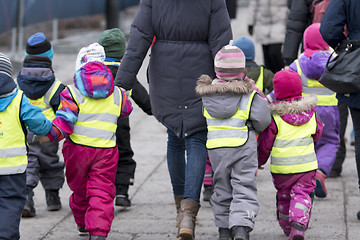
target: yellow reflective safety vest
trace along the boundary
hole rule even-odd
[[[245,125],[249,117],[252,101],[256,92],[254,89],[251,93],[242,96],[241,102],[239,107],[237,111],[232,117],[225,119],[219,119],[211,117],[204,107],[204,115],[206,119],[208,132],[206,145],[208,149],[211,149],[223,147],[236,147],[241,146],[247,142],[248,136],[248,126]]]
[[[316,133],[317,123],[315,113],[308,123],[298,126],[294,126],[285,122],[279,115],[273,115],[273,118],[276,124],[278,130],[271,153],[270,171],[273,173],[282,174],[290,174],[308,172],[318,168],[318,164],[315,152],[312,135]]]
[[[60,81],[56,80],[48,90],[44,96],[38,99],[29,99],[29,100],[32,105],[40,107],[43,113],[48,120],[52,121],[56,116],[54,111],[51,105],[50,106],[50,102],[52,98],[58,89],[60,87],[61,83]]]
[[[256,82],[256,86],[263,92],[264,92],[264,72],[263,74],[264,70],[264,66],[260,66],[260,73],[258,78]]]
[[[297,71],[299,75],[301,78],[303,89],[303,94],[301,95],[306,96],[310,94],[315,95],[316,95],[318,99],[317,106],[337,106],[338,101],[336,97],[336,93],[325,87],[315,79],[310,79],[305,76],[302,71],[299,63],[297,59],[295,62],[297,67]]]
[[[117,120],[120,115],[121,111],[122,95],[120,90],[118,87],[114,87],[114,92],[109,97],[102,99],[94,99],[83,95],[73,84],[68,86],[69,89],[73,97],[79,108],[79,112],[77,121],[75,124],[73,133],[69,136],[72,141],[77,144],[91,147],[102,148],[112,148],[116,146],[116,138],[115,134],[117,126]]]
[[[19,116],[20,116],[21,103],[23,96],[23,92],[20,90],[18,90],[17,94],[12,101],[5,111],[0,112],[0,175],[4,175],[17,174],[25,172],[28,163],[27,158],[27,153],[25,135],[24,130],[21,124]]]

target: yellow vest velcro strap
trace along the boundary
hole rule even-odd
[[[279,148],[283,148],[299,146],[305,146],[309,145],[313,143],[313,141],[312,137],[308,137],[306,138],[300,138],[292,140],[288,140],[276,139],[275,140],[273,147]]]
[[[216,126],[220,126],[235,127],[244,126],[246,122],[246,120],[244,119],[228,118],[230,119],[220,119],[208,118],[207,120],[207,124],[210,126],[214,127]]]
[[[264,91],[263,87],[264,89],[263,84],[264,86],[263,81],[263,75],[264,67],[262,66],[260,66],[260,73],[258,78],[256,82],[256,86],[263,92]]]
[[[27,154],[26,148],[24,145],[23,147],[9,148],[4,149],[0,149],[0,154],[1,158],[0,159],[4,158],[8,158],[13,157],[23,156]]]
[[[113,94],[114,96],[114,104],[118,106],[120,106],[120,100],[121,102],[120,94],[120,90],[118,88],[114,88]]]
[[[116,140],[116,138],[115,134],[111,131],[104,130],[100,129],[91,128],[82,126],[76,126],[76,128],[74,128],[74,130],[73,134],[76,134],[88,137],[90,137],[114,141]]]
[[[308,154],[297,156],[293,156],[279,157],[271,156],[271,164],[274,165],[293,165],[307,163],[317,160],[315,152],[313,152]]]
[[[118,116],[114,114],[108,113],[100,113],[102,114],[94,113],[82,113],[80,112],[78,116],[78,121],[82,122],[89,121],[100,121],[112,123],[116,122],[118,118]]]

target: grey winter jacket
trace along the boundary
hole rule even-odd
[[[149,93],[153,114],[162,124],[179,137],[185,137],[206,129],[206,122],[201,112],[202,104],[200,96],[196,95],[195,88],[197,80],[203,73],[215,77],[213,62],[216,53],[232,39],[230,20],[226,8],[225,1],[219,0],[142,0],[137,14],[132,24],[128,46],[115,80],[115,84],[126,89],[131,89],[140,68],[155,35],[156,39],[151,49],[150,60],[148,68]]]

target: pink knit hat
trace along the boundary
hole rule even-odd
[[[220,79],[229,81],[230,80],[243,80],[246,75],[245,60],[245,56],[242,50],[236,46],[226,45],[222,49],[218,51],[215,57],[214,62],[216,76]]]
[[[316,51],[322,50],[325,51],[329,49],[329,45],[324,41],[319,31],[321,23],[312,23],[304,32],[303,42],[304,48],[304,55],[308,57],[312,57],[313,53]]]
[[[300,98],[302,95],[302,84],[300,76],[296,72],[289,70],[283,70],[278,72],[274,75],[273,82],[275,98],[278,100],[290,100]]]

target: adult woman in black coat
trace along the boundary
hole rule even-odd
[[[329,4],[321,23],[320,31],[323,38],[333,49],[343,40],[347,38],[354,41],[353,46],[360,47],[360,15],[358,14],[360,10],[360,1],[356,0],[332,0]],[[338,101],[344,103],[349,107],[354,127],[355,139],[355,154],[359,184],[360,188],[360,93],[352,93],[350,94],[337,94]],[[348,37],[345,36],[344,31],[344,26],[346,26],[348,33]],[[358,212],[358,219],[360,219],[360,212]]]
[[[186,239],[194,239],[195,219],[200,207],[199,200],[205,170],[207,149],[205,145],[207,138],[206,121],[202,114],[202,100],[195,92],[196,81],[203,73],[215,77],[213,62],[217,51],[227,44],[232,38],[230,19],[226,8],[225,1],[210,0],[142,0],[137,14],[132,24],[127,50],[116,76],[115,84],[127,90],[131,89],[137,74],[155,36],[156,38],[151,50],[150,60],[148,68],[149,92],[153,115],[167,128],[168,137],[167,154],[167,160],[173,191],[178,213],[179,237]]]

